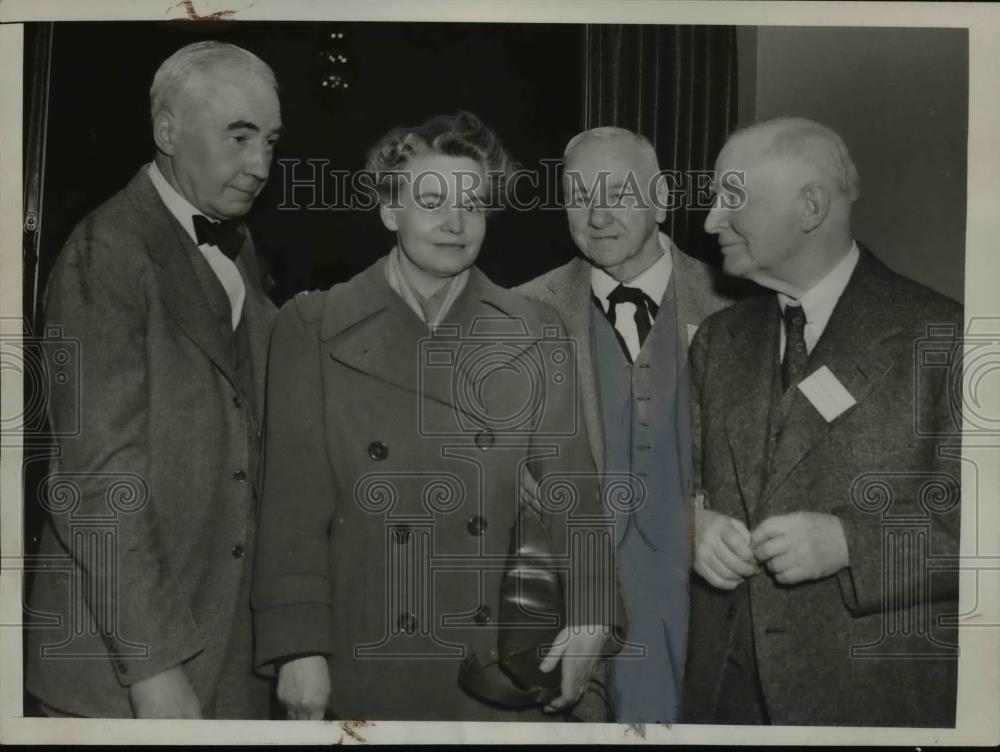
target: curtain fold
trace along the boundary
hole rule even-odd
[[[703,260],[718,261],[717,243],[702,230],[708,207],[704,195],[699,202],[697,172],[710,170],[726,137],[737,125],[738,111],[736,27],[647,25],[587,25],[584,30],[584,84],[583,129],[611,125],[627,128],[645,135],[656,147],[662,169],[677,170],[685,177],[676,187],[685,189],[685,199],[680,208],[670,211],[662,227],[684,251]]]

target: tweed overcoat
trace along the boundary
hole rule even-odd
[[[457,685],[460,661],[474,652],[487,662],[497,646],[500,584],[519,500],[518,475],[525,462],[559,502],[546,516],[555,555],[561,557],[571,621],[604,618],[582,612],[588,603],[608,600],[611,522],[602,518],[597,480],[577,412],[575,362],[554,311],[493,284],[476,268],[434,335],[387,284],[384,258],[350,281],[324,292],[300,294],[280,311],[271,342],[265,479],[253,601],[257,631],[256,664],[267,669],[283,658],[309,653],[328,655],[332,681],[331,715],[336,718],[455,720],[544,720],[538,711],[517,714],[477,702]]]
[[[851,565],[833,576],[789,586],[779,585],[765,570],[729,593],[694,578],[685,701],[690,722],[712,722],[737,610],[749,587],[752,630],[762,688],[772,724],[884,726],[950,726],[954,724],[956,696],[956,634],[940,617],[957,612],[958,577],[953,567],[933,565],[959,553],[960,424],[956,423],[962,313],[960,305],[890,271],[864,248],[857,265],[810,359],[807,375],[826,365],[856,402],[828,423],[797,388],[777,440],[769,420],[781,330],[775,294],[753,296],[708,319],[698,332],[691,351],[696,430],[696,457],[710,508],[743,521],[751,530],[768,517],[803,510],[837,515],[843,523]]]
[[[262,717],[267,707],[266,682],[252,677],[252,643],[248,570],[251,563],[267,343],[276,310],[261,290],[254,249],[248,233],[237,261],[247,291],[242,316],[252,361],[253,394],[243,391],[249,380],[236,378],[234,343],[228,299],[200,251],[160,199],[144,166],[125,188],[77,225],[57,260],[46,291],[46,325],[77,349],[69,383],[53,380],[49,407],[53,430],[60,438],[42,499],[49,512],[40,545],[42,568],[34,575],[26,659],[26,688],[49,706],[68,713],[99,717],[131,717],[128,689],[133,683],[183,663],[207,717]]]

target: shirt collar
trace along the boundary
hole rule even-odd
[[[468,268],[452,278],[435,293],[431,297],[446,296],[439,310],[435,321],[427,321],[422,304],[426,303],[429,298],[426,298],[413,288],[402,269],[399,259],[400,249],[395,245],[389,255],[385,268],[386,279],[390,287],[402,298],[418,317],[432,328],[438,326],[454,302],[464,289],[470,275]]]
[[[204,216],[211,221],[215,221],[205,215],[195,207],[168,182],[154,160],[149,166],[148,171],[151,180],[166,207],[182,226],[194,243],[198,245],[197,237],[194,229],[193,216],[198,215]]]
[[[620,284],[640,289],[655,303],[659,306],[669,283],[672,271],[672,258],[670,252],[670,240],[664,232],[658,232],[658,240],[660,247],[663,252],[659,258],[636,277],[631,280],[621,283],[601,268],[593,266],[591,274],[591,285],[593,293],[600,301],[605,311],[609,308],[608,297],[615,288]]]
[[[836,304],[846,288],[860,255],[856,242],[852,242],[851,248],[844,258],[822,279],[802,295],[798,301],[782,293],[777,294],[779,305],[783,314],[787,305],[801,305],[808,325],[824,326],[831,316]]]

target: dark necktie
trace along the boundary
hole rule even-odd
[[[217,246],[224,255],[233,261],[239,255],[243,244],[243,237],[239,230],[239,223],[234,220],[223,222],[213,222],[204,216],[200,215],[193,215],[195,234],[198,245],[209,244]]]
[[[783,388],[786,392],[790,387],[795,386],[803,377],[808,364],[809,356],[804,337],[804,329],[806,322],[805,314],[801,306],[786,305],[783,315],[786,337],[784,357],[782,363],[782,378]]]
[[[618,304],[627,302],[635,304],[634,320],[636,325],[640,347],[643,345],[652,325],[652,319],[658,313],[658,305],[645,293],[640,289],[619,284],[607,297],[610,304],[607,314],[610,323],[614,326],[616,322],[616,308]]]

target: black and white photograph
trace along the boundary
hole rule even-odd
[[[5,743],[561,743],[985,745],[1000,743],[1000,270],[993,247],[1000,230],[1000,11],[945,3],[682,2],[380,3],[181,0],[86,4],[18,1],[0,6],[0,113],[2,441],[0,445],[0,739]]]

